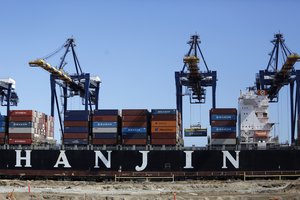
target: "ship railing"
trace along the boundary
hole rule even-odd
[[[175,177],[174,174],[171,176],[118,176],[116,173],[115,176],[115,182],[122,180],[120,179],[127,180],[136,180],[140,179],[141,181],[141,179],[147,181],[145,182],[149,182],[149,180],[171,180],[173,182],[175,181]]]

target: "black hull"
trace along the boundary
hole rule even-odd
[[[192,178],[199,177],[216,177],[254,175],[300,175],[300,150],[253,150],[231,151],[207,150],[154,150],[150,151],[128,150],[114,150],[110,151],[102,150],[34,150],[18,150],[0,150],[0,175],[7,177],[28,177],[32,178],[45,177],[66,177],[99,178],[119,176],[127,176],[180,177],[188,177]]]

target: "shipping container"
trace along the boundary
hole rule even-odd
[[[214,139],[225,139],[229,138],[227,139],[232,139],[236,138],[236,134],[235,132],[231,133],[230,132],[226,132],[224,133],[211,133],[211,138]]]
[[[93,139],[117,139],[117,134],[115,133],[94,133],[93,135]]]
[[[88,139],[89,135],[88,133],[64,133],[63,135],[63,139]]]
[[[210,121],[210,125],[213,126],[236,126],[236,121],[227,121],[229,120],[225,121],[221,121],[217,120],[219,121]]]
[[[103,110],[94,110],[93,113],[94,116],[116,116],[120,115],[120,114],[119,110],[113,109],[105,109]]]
[[[37,117],[33,116],[9,116],[9,121],[12,122],[38,122],[38,121]]]
[[[176,139],[151,139],[151,144],[154,145],[176,145],[177,141]]]
[[[141,121],[147,121],[148,117],[146,115],[140,116],[124,116],[123,114],[122,118],[122,122],[129,122],[136,121],[134,122]]]
[[[0,133],[2,133],[6,132],[6,127],[0,127]]]
[[[64,132],[67,133],[87,133],[89,132],[89,128],[87,127],[75,127],[69,126],[71,127],[64,127]]]
[[[34,138],[34,134],[32,133],[10,133],[9,136],[10,140],[11,138],[14,139],[32,139]]]
[[[39,131],[35,128],[9,128],[8,130],[9,134],[12,133],[36,133]]]
[[[210,110],[210,114],[235,114],[236,116],[237,112],[237,109],[233,108],[215,108]]]
[[[77,126],[85,127],[89,126],[89,121],[64,121],[64,126],[66,127],[70,126],[69,127],[73,126],[71,127],[79,127]]]
[[[135,121],[127,122],[129,121],[125,122],[127,121],[123,122],[125,121],[122,122],[122,127],[145,127],[145,129],[148,125],[147,121]]]
[[[0,121],[6,121],[7,120],[7,116],[3,115],[0,115]]]
[[[92,142],[93,145],[115,145],[117,144],[117,140],[115,139],[93,139]]]
[[[122,133],[122,139],[144,139],[142,138],[146,139],[147,138],[147,134],[145,133]]]
[[[9,144],[18,144],[27,145],[31,145],[32,143],[32,139],[18,139],[10,138],[9,140]]]
[[[75,115],[74,115],[70,113],[68,114],[66,116],[66,113],[64,117],[64,121],[89,121],[89,115],[84,114],[80,115],[79,114]]]
[[[169,115],[171,114],[174,115],[172,114],[176,115],[177,114],[177,110],[175,109],[152,109],[151,112],[152,115],[162,115],[166,114]]]
[[[145,145],[147,144],[147,140],[145,139],[122,139],[122,144],[127,145]]]
[[[151,117],[153,122],[154,121],[172,121],[177,120],[177,115],[172,115],[166,114],[164,115],[152,115]]]
[[[95,121],[104,121],[117,122],[119,117],[120,116],[92,116],[92,120]]]
[[[6,134],[4,133],[0,133],[0,138],[5,138],[5,136]]]
[[[145,116],[149,115],[149,111],[146,109],[123,109],[122,112],[122,116],[143,116],[147,115]]]
[[[93,128],[116,128],[118,127],[118,123],[117,122],[113,122],[101,121],[103,122],[96,121],[98,122],[93,122],[92,125]]]
[[[226,127],[225,126],[223,127],[211,127],[211,132],[217,132],[215,133],[220,132],[236,132],[236,127],[235,126],[229,127],[230,126]]]
[[[225,121],[232,121],[230,120],[235,121],[237,120],[237,115],[235,114],[211,114],[210,117],[210,121],[221,121],[219,120],[223,121],[227,120]]]
[[[187,137],[206,137],[207,135],[207,129],[184,129],[184,136]]]
[[[174,133],[152,133],[151,136],[152,139],[169,139],[167,138],[172,139],[176,139],[178,136],[178,134],[173,132]]]
[[[147,129],[143,127],[123,127],[122,130],[122,134],[125,133],[147,133]]]
[[[27,117],[32,116],[37,117],[37,111],[33,110],[10,110],[9,115],[9,116],[13,117],[16,116],[20,116]]]
[[[171,121],[153,121],[152,119],[151,124],[151,126],[162,127],[172,127],[176,126],[175,127],[177,126],[177,122],[175,120]]]
[[[92,133],[118,133],[118,129],[116,128],[92,128]]]
[[[0,121],[0,127],[5,127],[6,125],[6,121]]]
[[[177,130],[177,128],[175,127],[153,127],[152,125],[151,129],[151,133],[156,133],[171,132],[176,132]]]
[[[236,139],[211,139],[211,144],[214,145],[235,145],[236,143]]]
[[[64,139],[63,142],[63,144],[68,145],[76,145],[74,144],[79,145],[87,145],[88,143],[88,139]]]

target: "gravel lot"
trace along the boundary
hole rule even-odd
[[[296,180],[256,180],[244,181],[238,180],[216,181],[195,181],[161,182],[136,182],[132,181],[120,182],[98,182],[76,181],[54,181],[50,180],[40,181],[8,180],[0,180],[0,200],[4,199],[27,200],[40,200],[44,199],[53,200],[140,200],[138,199],[147,200],[164,200],[168,199],[172,200],[176,199],[207,200],[282,200],[290,199],[295,200],[300,200],[300,179]]]

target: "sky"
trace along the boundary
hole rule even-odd
[[[166,0],[162,1],[130,0],[125,1],[117,0],[108,1],[98,0],[88,0],[84,1],[74,0],[46,0],[42,1],[34,0],[21,1],[13,0],[1,0],[0,5],[0,23],[1,27],[0,38],[0,78],[13,78],[16,82],[16,88],[20,101],[18,107],[11,109],[25,109],[36,110],[50,114],[50,91],[49,74],[41,69],[29,67],[28,62],[47,55],[57,49],[70,37],[76,38],[76,51],[83,71],[100,77],[102,82],[100,91],[99,104],[100,109],[140,109],[176,108],[176,94],[174,72],[183,69],[183,57],[189,49],[187,43],[191,35],[198,34],[201,40],[200,47],[210,70],[217,71],[217,107],[238,108],[237,103],[240,91],[254,85],[255,75],[258,71],[266,68],[270,53],[273,47],[270,42],[276,32],[283,33],[288,47],[295,52],[300,52],[300,31],[298,24],[300,20],[299,10],[300,2],[296,0],[229,0],[225,1],[217,0]],[[212,106],[211,95],[211,88],[207,88],[206,104],[200,105],[189,105],[188,97],[184,98],[184,125],[186,129],[192,124],[201,123],[202,127],[209,127],[209,110]],[[277,134],[282,142],[289,138],[289,113],[285,111],[288,107],[287,91],[284,87],[280,93],[280,99],[279,103],[271,105],[270,113],[271,119],[275,121]],[[83,109],[79,101],[74,99],[70,104],[70,109]],[[186,145],[198,144],[201,138],[192,138],[184,140]],[[55,66],[59,63],[59,57],[63,55],[63,51],[59,56],[51,59],[51,64]],[[67,65],[64,69],[71,74],[75,72],[75,68],[71,65]],[[59,131],[56,125],[55,138],[59,138]],[[200,59],[200,70],[205,70],[204,66]],[[1,107],[0,112],[5,113],[5,108]]]

